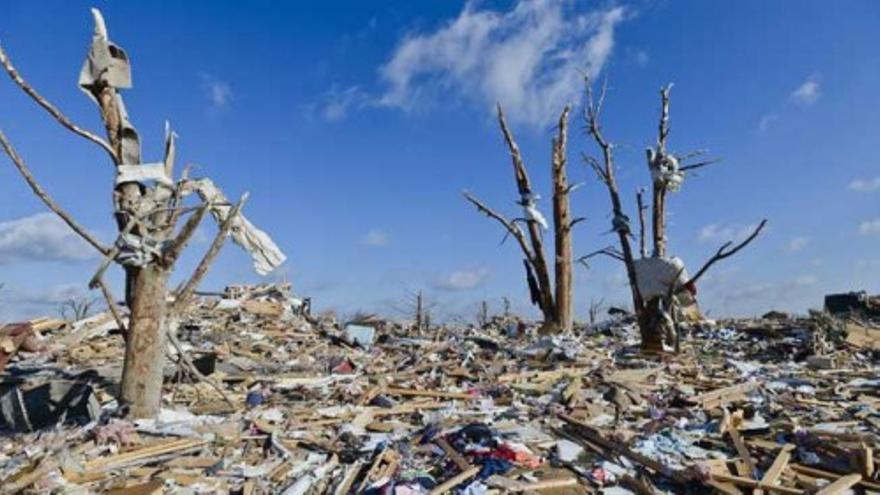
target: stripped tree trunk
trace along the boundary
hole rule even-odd
[[[562,331],[571,331],[573,323],[572,295],[573,287],[573,272],[571,232],[573,221],[571,217],[569,195],[570,189],[568,183],[566,164],[567,125],[570,109],[567,105],[559,120],[557,137],[553,141],[552,164],[552,174],[554,191],[553,195],[555,264],[555,285],[556,323]]]
[[[511,155],[515,179],[520,198],[518,203],[523,209],[524,217],[511,221],[488,207],[470,193],[464,192],[465,197],[486,215],[499,221],[505,228],[508,234],[516,239],[524,256],[524,266],[532,303],[539,307],[543,315],[545,332],[569,331],[573,325],[572,294],[573,286],[571,229],[580,219],[571,219],[569,196],[572,189],[568,183],[566,165],[567,124],[571,106],[566,106],[559,119],[558,131],[552,142],[551,170],[553,181],[553,217],[555,264],[555,287],[551,282],[549,267],[545,254],[542,228],[548,228],[547,222],[536,207],[539,196],[534,193],[518,146],[506,123],[503,111],[499,104],[498,111],[499,124]],[[518,221],[525,222],[528,238],[519,226]]]
[[[161,403],[162,379],[166,345],[165,332],[168,314],[167,302],[167,284],[168,272],[162,268],[152,265],[138,270],[131,281],[134,295],[130,304],[130,321],[127,338],[120,396],[120,401],[129,406],[129,413],[132,417],[139,418],[153,417],[157,414]]]
[[[641,337],[641,347],[644,352],[653,353],[664,352],[664,335],[670,335],[677,350],[678,345],[674,319],[675,296],[687,287],[692,287],[712,264],[734,254],[754,239],[764,227],[766,221],[762,222],[746,240],[731,249],[732,242],[727,243],[687,282],[681,284],[677,276],[664,295],[645,295],[639,286],[635,260],[629,239],[631,232],[628,218],[624,213],[616,183],[613,156],[614,145],[603,137],[599,119],[605,95],[605,87],[597,102],[593,100],[592,86],[586,81],[587,101],[585,109],[585,118],[588,132],[601,149],[603,157],[601,161],[589,155],[584,158],[608,189],[614,217],[612,228],[618,235],[621,249],[606,248],[586,256],[606,254],[624,263],[632,294],[633,310],[636,315]],[[703,153],[695,152],[680,157],[667,152],[666,144],[669,133],[669,85],[661,89],[661,113],[656,147],[647,149],[648,165],[653,180],[652,223],[653,257],[667,258],[666,217],[666,198],[669,191],[677,190],[683,179],[685,172],[711,164],[713,160],[682,166],[680,162]],[[639,214],[640,256],[646,258],[644,209],[641,190],[636,196]]]
[[[119,401],[134,419],[155,416],[160,409],[166,340],[172,330],[178,313],[182,311],[228,236],[250,252],[258,273],[266,274],[284,262],[285,256],[264,232],[259,230],[238,214],[246,195],[234,207],[209,179],[192,180],[185,176],[173,182],[174,134],[167,127],[164,163],[143,165],[138,134],[129,121],[119,90],[131,87],[129,60],[123,50],[110,42],[102,14],[93,8],[95,29],[90,50],[79,79],[79,85],[97,104],[106,130],[107,141],[76,125],[27,83],[0,47],[0,63],[15,84],[68,130],[98,145],[107,152],[117,169],[113,198],[114,211],[119,233],[113,248],[104,246],[55,202],[40,185],[6,137],[0,131],[0,146],[38,197],[73,230],[101,253],[104,259],[88,286],[100,289],[116,322],[126,339],[125,357]],[[194,271],[175,293],[169,294],[167,288],[168,275],[208,210],[221,225],[218,234]],[[103,277],[106,269],[115,261],[123,267],[125,274],[125,300],[130,312],[127,328]],[[203,203],[198,207],[184,207],[181,201],[192,192],[197,192]],[[189,363],[192,373],[199,374],[176,344],[181,362]],[[191,215],[176,233],[178,220],[185,214]]]

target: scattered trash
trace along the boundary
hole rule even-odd
[[[108,314],[69,324],[37,320],[30,324],[39,345],[10,354],[0,385],[0,421],[9,434],[0,436],[0,480],[5,490],[141,493],[259,493],[478,494],[501,493],[746,493],[753,491],[799,493],[834,483],[853,483],[867,492],[880,490],[873,454],[880,445],[880,386],[875,324],[868,320],[840,322],[825,314],[714,321],[702,319],[689,323],[682,353],[649,359],[634,350],[638,334],[631,315],[623,313],[572,333],[538,337],[541,324],[509,316],[487,317],[478,325],[413,326],[364,315],[341,327],[331,316],[315,318],[300,311],[288,285],[234,286],[194,300],[180,320],[176,336],[201,374],[210,376],[221,391],[182,370],[175,353],[168,353],[163,409],[155,419],[127,421],[114,399],[125,347]]]

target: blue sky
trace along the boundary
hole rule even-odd
[[[673,81],[671,150],[681,152],[705,147],[724,161],[689,179],[670,201],[670,249],[694,269],[720,245],[766,217],[770,228],[748,250],[716,267],[700,286],[701,303],[712,315],[749,314],[775,308],[797,311],[819,306],[824,292],[862,289],[880,293],[880,165],[875,146],[880,135],[880,53],[875,44],[880,5],[875,2],[683,2],[492,1],[461,3],[446,0],[351,2],[99,2],[114,41],[126,49],[133,63],[134,88],[124,93],[132,120],[140,131],[146,161],[159,159],[166,118],[179,134],[178,163],[193,163],[234,197],[250,190],[246,215],[275,238],[290,260],[271,280],[285,279],[322,309],[377,311],[393,315],[407,291],[424,290],[442,317],[472,317],[483,298],[499,309],[501,297],[509,297],[516,310],[529,311],[518,250],[512,242],[500,246],[501,229],[467,205],[459,193],[466,188],[497,209],[515,216],[515,190],[508,157],[491,110],[497,100],[505,104],[535,185],[548,196],[551,122],[566,102],[581,104],[583,72],[609,79],[604,118],[606,136],[618,144],[618,175],[630,214],[634,216],[634,192],[649,181],[643,150],[655,140],[660,86]],[[4,157],[0,159],[0,320],[53,314],[59,300],[81,293],[99,260],[48,215]],[[0,80],[0,125],[50,192],[100,236],[111,241],[110,193],[113,171],[99,149],[63,130],[3,76]],[[100,132],[101,125],[93,105],[75,85],[91,36],[90,2],[4,2],[0,2],[0,42],[24,76],[77,123]],[[575,230],[575,252],[583,254],[611,244],[608,196],[579,160],[580,152],[597,152],[573,120],[569,151],[570,176],[588,184],[573,195],[573,211],[588,219]],[[626,304],[623,269],[610,258],[576,270],[576,310],[583,316],[592,300]],[[232,282],[259,281],[243,251],[229,244],[203,286],[212,290]],[[186,256],[177,276],[187,273],[214,232],[208,224]]]

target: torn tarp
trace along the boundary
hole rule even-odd
[[[688,275],[684,263],[680,258],[674,257],[670,258],[654,257],[635,259],[634,264],[639,291],[645,300],[667,296],[673,284],[680,287],[688,281]]]
[[[264,232],[257,228],[240,213],[233,222],[231,230],[233,241],[251,254],[254,268],[260,275],[265,275],[278,268],[287,258],[270,237]],[[203,201],[211,205],[211,212],[217,222],[223,224],[233,207],[221,190],[208,178],[187,181],[184,194],[195,191]]]

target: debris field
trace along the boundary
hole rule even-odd
[[[369,316],[348,323],[309,314],[309,302],[292,296],[288,285],[237,286],[192,300],[168,345],[161,413],[154,419],[126,420],[116,402],[125,342],[111,313],[101,313],[76,322],[42,319],[0,328],[0,364],[5,365],[0,392],[0,493],[111,493],[374,494],[599,493],[623,494],[694,493],[880,493],[874,453],[880,445],[879,325],[867,319],[840,318],[816,311],[803,318],[772,312],[759,319],[697,322],[686,325],[681,352],[652,357],[639,352],[639,331],[633,317],[626,314],[564,334],[540,335],[540,323],[494,315],[484,326],[441,326],[426,330]]]

